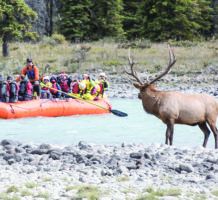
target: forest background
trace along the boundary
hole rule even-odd
[[[96,68],[100,65],[104,69],[117,68],[125,64],[126,49],[130,47],[134,49],[135,56],[138,57],[139,65],[149,65],[150,71],[160,70],[162,64],[168,60],[165,42],[172,44],[180,49],[176,51],[181,53],[181,58],[186,57],[179,62],[186,68],[188,64],[190,69],[206,68],[210,63],[216,63],[217,52],[218,22],[218,0],[212,0],[113,0],[109,1],[105,0],[98,1],[94,0],[25,0],[0,0],[0,34],[2,46],[2,55],[0,63],[0,67],[6,74],[11,73],[17,74],[24,65],[26,57],[32,57],[36,63],[40,66],[41,71],[55,73],[64,70],[71,72]],[[150,56],[147,61],[143,61],[145,55]]]

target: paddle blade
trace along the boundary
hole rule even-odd
[[[117,110],[108,110],[115,115],[120,117],[124,117],[128,116],[128,114]]]

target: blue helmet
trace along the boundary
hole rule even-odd
[[[80,75],[76,77],[78,78],[76,79],[83,80],[83,76],[81,75]]]

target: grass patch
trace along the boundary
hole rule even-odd
[[[215,190],[213,191],[212,192],[213,195],[218,197],[218,190]]]
[[[53,180],[53,179],[49,177],[46,177],[42,178],[42,181],[47,182],[52,182]]]
[[[40,192],[35,196],[39,198],[49,199],[50,195],[46,192]]]
[[[0,193],[0,199],[3,200],[21,200],[21,198],[17,195],[10,196],[4,193]]]
[[[145,191],[155,196],[160,196],[158,197],[167,196],[177,196],[181,195],[181,191],[180,189],[176,189],[172,188],[164,190],[163,189],[159,190],[155,190],[151,187],[150,187],[145,190]]]
[[[157,196],[156,198],[155,195],[151,194],[146,194],[145,195],[141,195],[135,199],[138,200],[158,200]]]
[[[14,186],[10,186],[7,190],[7,193],[13,193],[14,192],[15,193],[19,191],[18,187]]]
[[[22,190],[21,192],[21,196],[33,196],[33,193],[27,190]]]
[[[122,176],[124,177],[118,177],[116,180],[119,182],[125,182],[130,181],[130,178],[126,176]]]
[[[196,194],[193,199],[194,200],[207,200],[208,199],[205,194]]]
[[[78,198],[87,198],[89,200],[98,200],[99,198],[100,192],[98,188],[99,187],[91,186],[93,185],[89,185],[85,186],[81,186],[78,188],[77,197]]]
[[[130,188],[126,189],[122,191],[124,194],[132,193],[136,193],[136,191],[134,189]]]
[[[30,183],[25,183],[25,187],[30,188],[31,189],[39,186],[39,184],[35,183],[28,182]]]
[[[75,186],[67,186],[65,189],[66,193],[67,192],[78,188]]]

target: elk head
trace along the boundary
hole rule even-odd
[[[167,46],[169,47],[169,59],[170,57],[169,63],[166,70],[157,77],[151,81],[149,82],[147,76],[147,81],[146,83],[142,83],[141,81],[136,74],[136,73],[133,68],[135,63],[134,61],[134,57],[133,59],[131,59],[130,54],[130,50],[129,48],[128,55],[128,59],[130,67],[130,72],[125,71],[128,75],[132,76],[137,83],[132,84],[136,87],[136,88],[140,90],[140,92],[138,98],[141,99],[141,93],[147,90],[147,88],[148,88],[154,91],[155,87],[154,85],[151,85],[160,79],[168,73],[170,73],[169,72],[174,64],[175,64],[176,60],[174,53],[170,47],[171,46]]]

